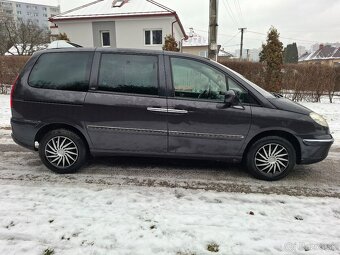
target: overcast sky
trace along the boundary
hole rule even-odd
[[[340,0],[219,0],[219,43],[229,51],[239,48],[240,40],[240,34],[238,34],[238,27],[247,27],[248,31],[244,37],[244,48],[259,48],[265,39],[265,35],[272,24],[278,29],[280,33],[284,44],[295,42],[299,45],[305,46],[308,48],[313,44],[319,42],[340,42]],[[186,30],[193,27],[197,33],[207,36],[208,26],[208,14],[209,0],[156,0],[159,2],[171,8],[177,12]],[[65,11],[83,4],[93,2],[90,0],[30,0],[55,5],[60,3],[62,11]]]

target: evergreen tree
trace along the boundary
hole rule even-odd
[[[283,66],[283,45],[279,38],[279,34],[276,28],[271,27],[267,35],[266,44],[262,44],[262,50],[259,55],[260,57],[260,62],[264,63],[266,67],[265,76],[265,85],[267,90],[273,92],[279,92],[281,87],[282,81],[282,75],[281,71]]]
[[[292,43],[294,44],[288,44],[284,51],[284,63],[298,63],[298,51],[296,43]]]
[[[70,42],[70,40],[67,35],[66,33],[59,33],[56,38],[56,40],[64,40],[68,42]]]
[[[178,52],[181,50],[178,48],[178,44],[175,39],[172,35],[167,35],[165,38],[165,42],[162,48],[164,49],[162,50],[171,51]]]

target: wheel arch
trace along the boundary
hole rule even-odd
[[[36,142],[40,142],[44,135],[50,131],[60,129],[65,129],[75,133],[76,134],[83,140],[86,146],[87,151],[88,151],[89,153],[90,149],[88,140],[81,130],[73,126],[63,123],[50,123],[52,124],[48,124],[40,128],[35,137],[34,141]]]
[[[262,138],[270,136],[277,136],[285,139],[290,142],[293,146],[295,150],[296,156],[296,162],[298,165],[301,161],[301,147],[299,142],[297,138],[292,134],[286,131],[278,130],[271,130],[267,131],[264,131],[254,136],[248,143],[243,153],[243,157],[242,157],[244,160],[251,146],[257,141]]]

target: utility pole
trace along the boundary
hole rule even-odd
[[[250,57],[249,53],[250,49],[246,49],[247,55],[247,60],[248,62]]]
[[[241,29],[241,37],[240,52],[240,59],[242,59],[243,51],[243,38],[244,30],[248,29],[246,28],[239,28],[240,31]]]
[[[208,57],[213,60],[217,60],[218,47],[217,44],[217,31],[218,23],[217,25],[218,15],[218,0],[210,0],[209,17],[209,35],[208,42],[209,40],[208,51]]]

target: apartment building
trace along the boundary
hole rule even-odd
[[[0,17],[12,17],[16,21],[26,21],[30,20],[38,25],[43,28],[49,29],[50,27],[49,18],[60,14],[60,6],[53,6],[38,4],[35,2],[28,0],[20,2],[18,1],[0,0]]]

